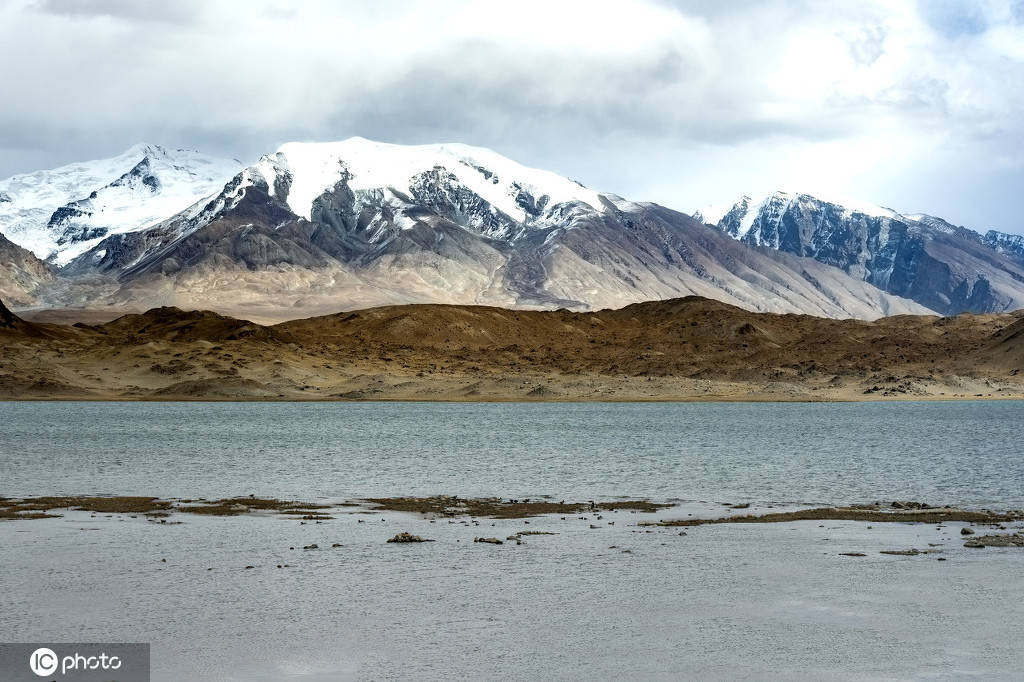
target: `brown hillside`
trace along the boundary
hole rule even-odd
[[[690,297],[589,313],[515,310],[477,306],[416,305],[376,308],[266,326],[211,313],[162,308],[95,326],[60,327],[35,324],[49,336],[15,345],[0,370],[0,392],[11,397],[39,397],[27,387],[41,380],[62,388],[68,396],[211,399],[713,399],[796,399],[817,400],[915,397],[1012,397],[1024,391],[1018,371],[1021,362],[1024,315],[899,316],[871,322],[754,313],[704,298]]]
[[[978,365],[997,372],[1001,371],[1015,375],[1024,369],[1024,316],[1021,316],[1017,321],[994,333],[976,354],[975,360]]]
[[[269,339],[272,335],[267,328],[254,323],[225,316],[210,311],[184,311],[175,307],[163,307],[150,310],[144,313],[125,315],[105,324],[90,327],[80,326],[121,341],[132,339],[140,342],[163,341],[185,342],[192,341],[223,341],[247,338]]]

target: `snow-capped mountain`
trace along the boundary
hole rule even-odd
[[[577,209],[601,211],[604,206],[599,194],[554,173],[525,167],[487,149],[459,144],[407,146],[380,143],[357,137],[335,143],[287,143],[271,156],[265,156],[253,167],[269,188],[269,194],[286,204],[298,216],[312,221],[314,210],[324,210],[323,202],[316,201],[342,181],[354,192],[359,206],[389,207],[398,224],[408,226],[416,219],[408,214],[415,207],[434,207],[444,211],[456,210],[454,216],[485,237],[511,238],[534,223],[564,219],[567,211]]]
[[[478,303],[517,307],[612,308],[638,301],[693,294],[715,298],[756,310],[803,312],[826,316],[867,317],[928,310],[810,260],[768,254],[748,248],[684,215],[652,204],[638,204],[592,190],[551,172],[528,168],[486,149],[453,144],[406,147],[354,138],[336,143],[288,143],[237,174],[219,193],[144,231],[108,236],[65,268],[64,274],[88,278],[100,275],[115,277],[121,289],[107,300],[125,305],[144,301],[216,309],[269,319],[391,303],[425,302]]]
[[[203,197],[219,191],[242,166],[240,162],[213,157],[188,150],[172,150],[156,145],[140,144],[113,158],[72,164],[51,170],[15,176],[0,182],[0,233],[41,258],[61,267],[109,235],[142,230],[188,207]]]
[[[336,143],[287,143],[250,166],[238,169],[210,193],[195,192],[184,207],[155,218],[148,226],[132,219],[129,228],[94,223],[106,196],[151,198],[151,175],[164,187],[164,175],[147,171],[156,163],[150,153],[80,203],[65,201],[44,221],[53,245],[43,249],[60,267],[57,282],[40,284],[33,296],[53,306],[110,306],[139,308],[163,305],[211,309],[261,320],[284,319],[383,304],[427,302],[488,304],[510,307],[592,309],[687,295],[701,295],[759,311],[807,313],[822,316],[873,318],[889,314],[931,312],[927,307],[888,293],[840,269],[804,257],[748,246],[677,211],[592,190],[552,172],[528,168],[489,150],[457,144],[400,146],[354,138]]]
[[[149,229],[135,234],[112,235],[69,268],[76,272],[93,267],[104,270],[133,268],[164,247],[221,218],[238,215],[247,196],[265,196],[277,223],[295,220],[333,228],[339,236],[353,237],[379,247],[421,222],[442,218],[482,238],[510,243],[523,236],[565,225],[576,217],[600,213],[611,206],[600,194],[552,172],[525,167],[487,149],[459,144],[407,146],[375,142],[357,137],[335,143],[288,143],[239,172],[216,196],[208,197]],[[329,231],[320,229],[316,238],[327,239]],[[354,245],[355,250],[364,251],[366,246]],[[253,268],[266,263],[252,262]]]
[[[926,214],[903,214],[891,209],[862,203],[825,201],[806,194],[778,192],[756,200],[746,195],[730,207],[706,208],[694,214],[700,221],[714,226],[742,243],[765,247],[810,258],[841,269],[888,292],[910,299],[943,314],[1004,311],[1024,307],[1024,262],[1009,257],[1018,243],[1011,234],[1002,239],[989,237]]]

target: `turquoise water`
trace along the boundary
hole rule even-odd
[[[915,498],[937,504],[1024,507],[1024,462],[1019,430],[1024,422],[1024,402],[994,402],[617,404],[275,403],[0,403],[0,495],[145,494],[164,496],[271,495],[308,499],[410,494],[506,495],[588,499],[619,496],[682,500],[740,500],[807,503],[836,503]]]

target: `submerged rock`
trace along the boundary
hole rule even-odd
[[[402,532],[387,540],[387,543],[409,543],[432,542],[433,540],[423,538],[419,536],[413,535],[407,532]]]
[[[1015,533],[1011,534],[1000,534],[980,536],[971,539],[964,543],[964,547],[976,548],[991,547],[1024,547],[1024,534]]]
[[[893,509],[906,510],[931,509],[932,507],[925,503],[914,501],[894,501],[890,504]]]
[[[492,537],[488,538],[478,537],[479,538],[474,538],[474,542],[481,543],[486,543],[499,545],[504,543],[500,539]]]

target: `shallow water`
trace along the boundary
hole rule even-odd
[[[647,532],[634,524],[641,516],[622,512],[602,518],[482,521],[480,527],[400,515],[342,515],[317,526],[275,517],[204,518],[183,516],[181,526],[73,512],[60,519],[0,523],[0,543],[3,547],[0,638],[10,641],[150,641],[157,682],[232,680],[243,682],[355,680],[720,679],[1015,679],[1024,665],[1024,655],[1014,634],[1024,622],[1024,549],[963,549],[958,527],[843,522],[708,526]],[[471,542],[475,536],[505,536],[525,528],[559,533],[496,546]],[[384,542],[400,530],[434,539],[432,543],[397,545]],[[927,549],[930,542],[944,553],[909,557],[880,555],[879,550]],[[843,557],[839,552],[864,552],[865,557]]]
[[[518,403],[481,404],[411,403],[0,403],[0,494],[146,494],[164,496],[266,495],[305,499],[410,494],[511,495],[586,499],[617,496],[691,500],[735,500],[837,503],[914,498],[937,504],[1024,507],[1024,468],[1020,432],[1024,419],[1024,401],[989,402],[608,404]]]
[[[167,525],[122,515],[70,512],[61,518],[0,523],[0,641],[150,641],[156,682],[226,680],[244,682],[406,679],[532,680],[537,679],[1015,679],[1024,667],[1024,653],[1013,635],[1024,622],[1024,549],[964,549],[959,525],[805,522],[648,529],[635,524],[652,516],[628,513],[466,523],[401,514],[359,514],[355,510],[318,525],[268,514],[218,519],[176,514]],[[781,503],[852,502],[888,498],[999,507],[1024,507],[1018,436],[1024,403],[850,404],[144,404],[0,403],[0,495],[93,493],[173,496],[270,495],[312,500],[378,494],[549,495],[570,500],[623,496],[686,500],[657,516],[722,515],[721,500],[753,502],[753,513]],[[558,532],[494,546],[471,542],[475,536],[505,537],[519,529]],[[436,542],[398,546],[384,541],[399,531],[412,531]],[[909,557],[878,554],[912,547],[942,552]]]

